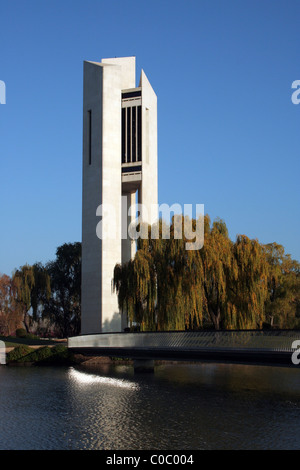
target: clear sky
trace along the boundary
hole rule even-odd
[[[11,275],[13,270],[26,263],[45,262],[55,259],[56,248],[62,244],[81,240],[82,110],[83,60],[99,61],[103,58],[119,56],[136,56],[138,77],[143,67],[158,97],[158,145],[159,203],[202,204],[212,220],[217,217],[225,219],[231,239],[235,240],[237,234],[244,234],[263,243],[278,242],[296,259],[300,260],[299,176],[300,106],[292,103],[292,82],[300,79],[300,2],[296,0],[70,0],[11,0],[1,2],[0,53],[0,79],[6,83],[6,105],[0,105],[0,164],[1,186],[0,272]]]

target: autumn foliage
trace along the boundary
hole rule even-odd
[[[244,235],[238,235],[234,241],[230,240],[225,222],[219,218],[212,223],[208,217],[204,216],[204,243],[202,249],[186,250],[186,237],[175,238],[175,228],[171,223],[169,240],[162,237],[163,229],[160,222],[157,238],[151,238],[151,227],[146,227],[148,238],[138,239],[135,257],[127,263],[115,267],[112,282],[118,297],[120,311],[127,314],[129,327],[146,331],[180,330],[189,329],[225,329],[300,328],[300,265],[287,254],[281,245],[274,243],[264,245]],[[81,244],[77,242],[63,245],[57,248],[55,260],[43,265],[39,263],[22,266],[13,273],[12,277],[0,274],[0,335],[14,334],[19,327],[38,334],[51,333],[63,337],[80,334],[81,296]]]
[[[138,325],[141,330],[175,330],[208,328],[221,329],[259,329],[266,327],[292,328],[300,326],[299,271],[299,264],[284,253],[284,249],[277,244],[264,245],[243,235],[238,235],[235,242],[231,241],[224,221],[217,219],[211,224],[209,217],[204,217],[204,245],[200,250],[190,251],[185,250],[186,238],[178,239],[172,238],[172,224],[170,239],[151,239],[149,226],[149,236],[146,240],[139,239],[137,252],[134,259],[123,265],[116,265],[114,273],[114,287],[118,295],[120,310],[127,313],[130,326]]]

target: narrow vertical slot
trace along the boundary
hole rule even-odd
[[[135,162],[136,162],[136,107],[132,107],[132,161]]]
[[[138,119],[137,120],[137,161],[142,161],[142,139],[141,112],[141,106],[138,106],[137,109],[138,113],[137,114]]]
[[[126,113],[126,109],[124,108],[122,108],[122,147],[122,156],[121,154],[122,159],[122,163],[125,163],[126,161]]]
[[[91,165],[92,159],[92,111],[90,110],[88,110],[88,153],[89,165]]]
[[[127,109],[127,162],[131,162],[132,161],[131,156],[131,109],[129,106]]]
[[[147,107],[145,111],[146,125],[146,163],[149,163],[149,129],[149,110]]]

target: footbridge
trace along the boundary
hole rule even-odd
[[[136,364],[146,361],[162,360],[183,361],[190,361],[232,363],[295,367],[300,367],[300,330],[253,330],[207,331],[202,331],[139,332],[109,333],[76,336],[68,339],[68,347],[70,351],[89,356],[101,356],[118,357],[134,359]]]

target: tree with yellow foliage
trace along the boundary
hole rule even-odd
[[[142,330],[172,330],[195,329],[211,326],[215,329],[251,329],[262,328],[266,321],[265,310],[269,296],[270,270],[269,262],[265,247],[256,240],[252,240],[244,235],[238,235],[235,242],[230,240],[225,222],[217,218],[212,225],[207,214],[204,218],[204,232],[205,242],[200,250],[185,250],[186,237],[175,238],[174,218],[170,228],[170,239],[162,238],[162,221],[160,221],[158,238],[151,238],[151,227],[148,227],[148,239],[138,239],[138,249],[134,259],[123,265],[117,265],[114,274],[114,286],[117,292],[121,311],[127,312],[130,326],[137,322]]]

